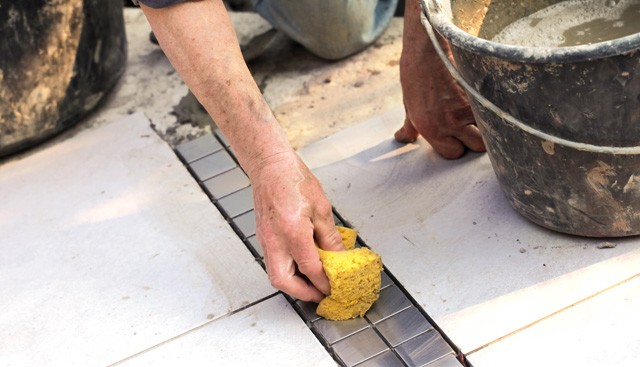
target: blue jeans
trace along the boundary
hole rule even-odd
[[[313,53],[323,58],[332,60],[343,58],[360,51],[372,44],[382,33],[386,28],[391,20],[396,9],[398,0],[253,0],[256,12],[272,24],[274,28],[280,31],[306,48]]]

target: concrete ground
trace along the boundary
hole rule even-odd
[[[369,48],[344,60],[329,62],[317,57],[291,41],[281,40],[270,47],[258,58],[250,61],[249,66],[257,83],[295,148],[300,148],[350,126],[362,120],[387,111],[402,103],[398,66],[401,48],[402,18],[394,18],[386,32]],[[173,146],[211,131],[214,124],[181,81],[158,46],[148,41],[150,29],[143,14],[137,9],[131,8],[125,11],[130,56],[127,71],[104,107],[81,124],[86,127],[102,123],[135,111],[144,110],[160,136]],[[240,43],[245,44],[254,36],[265,31],[271,27],[255,13],[231,13]]]

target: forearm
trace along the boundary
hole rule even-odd
[[[406,0],[405,5],[403,32],[403,56],[408,54],[421,53],[425,52],[431,54],[435,53],[435,50],[421,23],[420,15],[421,13],[420,0]]]
[[[420,0],[406,0],[405,7],[403,30],[403,42],[402,57],[405,62],[410,62],[414,63],[418,62],[430,68],[434,64],[439,68],[444,66],[437,53],[435,48],[421,22],[421,16],[422,10],[420,4]],[[449,52],[448,43],[436,33],[436,34],[445,52]]]
[[[233,27],[222,1],[218,0],[206,0],[184,3],[161,9],[157,9],[141,6],[163,50],[184,81],[221,129],[231,144],[240,163],[250,176],[264,161],[283,153],[290,153],[292,150],[283,132],[253,79],[243,59]]]
[[[400,63],[400,77],[406,114],[404,126],[394,134],[397,141],[412,142],[421,134],[439,154],[448,159],[456,159],[465,153],[465,146],[475,151],[484,151],[484,146],[466,96],[463,90],[454,80],[436,51],[421,22],[421,12],[419,0],[407,0],[404,18],[403,47]],[[447,42],[439,36],[439,42],[451,58]]]

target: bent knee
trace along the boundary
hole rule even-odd
[[[333,60],[341,59],[361,51],[369,46],[374,42],[378,35],[372,32],[371,27],[360,26],[342,27],[338,27],[331,25],[321,27],[317,27],[305,37],[301,37],[298,41],[311,52],[324,59]]]
[[[374,42],[389,24],[398,0],[369,0],[356,3],[350,3],[343,0],[323,0],[323,2],[299,0],[295,2],[274,0],[265,0],[255,9],[278,29],[313,53],[322,58],[332,60],[341,59],[363,50]]]

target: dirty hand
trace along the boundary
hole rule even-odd
[[[314,240],[321,249],[336,251],[343,250],[340,236],[335,227],[331,207],[318,181],[294,151],[273,156],[263,162],[251,175],[257,221],[257,236],[262,247],[269,278],[273,286],[296,298],[306,301],[320,302],[330,292],[330,286],[318,254]]]
[[[182,78],[228,139],[239,162],[248,175],[253,187],[258,239],[264,251],[266,267],[272,284],[277,288],[301,300],[320,302],[330,291],[329,282],[324,272],[314,241],[322,248],[328,250],[342,250],[340,235],[335,228],[330,205],[316,179],[290,146],[287,138],[269,107],[242,57],[233,25],[222,1],[186,1],[159,10],[140,4],[163,50]]]
[[[464,91],[454,80],[437,54],[433,45],[419,21],[419,9],[416,1],[407,1],[405,13],[405,25],[403,37],[403,48],[400,61],[400,76],[406,115],[404,126],[395,133],[395,139],[400,142],[414,142],[420,134],[428,141],[437,153],[448,159],[456,159],[463,155],[466,147],[477,152],[485,151],[485,147]],[[448,52],[448,44],[443,40],[445,48]]]

